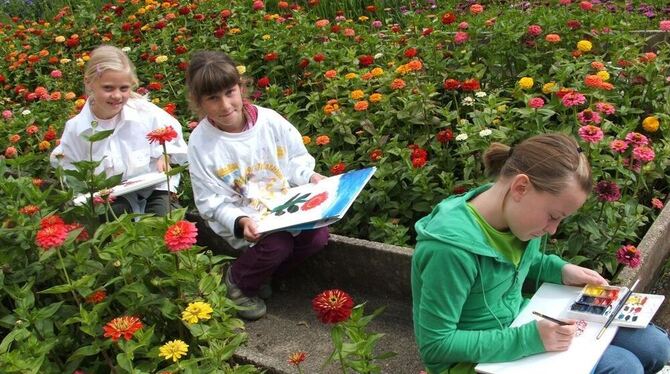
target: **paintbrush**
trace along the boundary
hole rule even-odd
[[[639,282],[639,277],[627,292],[611,314],[606,322],[598,334],[596,339],[600,339],[604,332],[609,327],[616,317],[616,315],[620,312],[624,305],[632,294],[634,289],[635,289]]]

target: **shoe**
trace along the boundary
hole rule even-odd
[[[240,308],[237,313],[239,317],[248,320],[257,320],[261,318],[266,314],[267,310],[265,303],[260,297],[251,297],[245,296],[239,287],[232,281],[230,268],[228,268],[225,278],[225,283],[227,287],[227,297],[231,299]]]
[[[258,291],[258,297],[265,300],[269,299],[272,295],[273,292],[272,287],[270,283],[266,283],[261,285]]]

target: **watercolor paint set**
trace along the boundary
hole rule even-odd
[[[603,323],[607,321],[611,314],[617,310],[617,306],[622,302],[628,289],[625,287],[594,285],[586,285],[578,296],[570,305],[566,313],[569,318]],[[625,327],[641,328],[646,327],[664,300],[665,296],[652,294],[632,293],[631,295],[614,318],[613,324]]]

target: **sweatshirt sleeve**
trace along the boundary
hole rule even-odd
[[[294,186],[309,183],[310,177],[314,174],[315,160],[308,152],[303,142],[302,137],[296,128],[289,122],[277,113],[276,116],[278,121],[281,121],[286,138],[287,150],[287,156],[289,159],[289,169],[287,173],[289,183]]]
[[[540,282],[546,282],[558,284],[562,284],[562,267],[568,263],[561,258],[555,255],[549,255],[541,253],[529,268],[528,277],[539,281]]]
[[[419,350],[423,360],[429,368],[447,368],[451,365],[459,362],[482,363],[514,360],[545,351],[535,321],[516,328],[494,328],[483,330],[461,330],[458,326],[463,306],[473,290],[478,273],[477,259],[475,254],[459,250],[434,241],[419,242],[413,261],[413,297],[419,299],[414,311],[414,322]]]
[[[194,149],[194,147],[189,147],[189,168],[195,204],[201,216],[208,220],[213,220],[220,223],[232,234],[234,231],[235,220],[240,216],[249,214],[236,204],[238,198],[235,193],[219,185],[216,180],[212,178],[203,165],[203,160],[199,158],[199,154]]]

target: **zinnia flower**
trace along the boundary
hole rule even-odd
[[[106,291],[104,290],[98,290],[86,296],[86,301],[89,303],[93,304],[97,304],[103,301],[104,301],[107,296]]]
[[[620,200],[621,194],[620,189],[618,185],[614,182],[608,181],[599,181],[595,187],[595,191],[598,198],[598,200],[605,202],[611,202]]]
[[[655,116],[648,116],[643,120],[642,125],[645,130],[649,132],[656,132],[659,128],[659,121],[657,117]]]
[[[211,314],[213,310],[210,304],[201,301],[197,301],[189,304],[186,309],[182,313],[182,320],[190,324],[194,324],[199,322],[199,320],[207,320],[211,318]]]
[[[172,359],[175,363],[183,356],[187,354],[189,346],[182,340],[172,340],[165,344],[159,348],[159,356],[164,358],[167,360]]]
[[[365,96],[365,93],[361,90],[355,90],[350,93],[350,97],[354,100],[359,100]]]
[[[532,88],[534,84],[534,80],[530,77],[522,77],[518,82],[519,85],[521,89],[528,89]]]
[[[642,145],[646,145],[649,143],[648,139],[645,135],[635,132],[631,132],[626,135],[625,140],[630,144],[641,146]]]
[[[663,209],[664,205],[664,204],[660,199],[656,198],[652,198],[651,201],[651,203],[652,207],[653,207],[660,210]]]
[[[346,169],[346,164],[343,162],[339,162],[331,167],[330,170],[332,175],[338,175],[343,173]]]
[[[20,208],[19,213],[31,216],[39,212],[40,208],[38,206],[31,204],[30,204]]]
[[[534,109],[538,109],[543,107],[545,103],[544,104],[544,100],[540,97],[533,97],[535,98],[531,98],[528,102],[529,107],[533,108]]]
[[[604,135],[602,131],[599,127],[591,125],[587,125],[581,127],[578,131],[578,135],[585,141],[591,143],[596,143],[602,140]]]
[[[380,160],[383,155],[383,153],[381,149],[376,149],[372,151],[369,156],[370,156],[371,161],[376,161]]]
[[[401,79],[397,78],[393,80],[390,86],[392,90],[398,90],[404,88],[406,85],[405,81]]]
[[[596,110],[602,114],[609,115],[614,114],[616,110],[614,106],[610,103],[604,102],[599,102],[595,104]]]
[[[578,121],[583,125],[592,124],[598,124],[601,122],[601,118],[598,112],[594,112],[590,109],[585,109],[577,114]]]
[[[628,147],[628,143],[624,140],[616,139],[610,143],[610,148],[613,152],[617,153],[621,153],[625,152]]]
[[[289,354],[288,363],[297,367],[298,366],[303,362],[306,358],[307,353],[303,351],[298,351],[300,352],[295,352],[290,355]]]
[[[364,111],[368,109],[369,105],[368,101],[364,100],[363,100],[355,103],[354,108],[355,111]]]
[[[454,138],[453,132],[449,127],[448,129],[442,130],[438,132],[436,137],[439,143],[445,144],[453,140]]]
[[[338,289],[331,289],[318,294],[312,301],[312,308],[317,314],[317,318],[323,323],[329,324],[332,323],[338,323],[347,320],[351,315],[354,304],[353,300],[350,295],[343,291]]]
[[[620,247],[617,251],[616,256],[617,262],[630,267],[635,268],[639,266],[641,262],[639,250],[635,246],[631,245],[625,245]]]
[[[171,141],[177,137],[177,133],[172,126],[169,126],[157,129],[156,129],[147,134],[147,138],[150,143],[158,143],[162,145],[167,142]]]
[[[648,146],[644,145],[646,146],[636,146],[633,150],[633,158],[640,161],[644,163],[652,161],[655,157],[655,153],[653,149]]]
[[[577,49],[582,52],[587,52],[591,51],[592,47],[592,43],[590,41],[586,40],[580,40],[577,44]]]
[[[42,228],[37,232],[35,241],[38,246],[44,250],[59,247],[64,243],[67,237],[68,231],[66,226],[62,224],[57,224]]]
[[[670,31],[670,20],[661,20],[659,23],[659,29],[666,32]]]
[[[557,34],[548,34],[545,36],[545,40],[549,43],[557,43],[561,41],[561,39],[559,35]]]
[[[316,137],[316,144],[321,146],[326,145],[330,143],[330,139],[329,136],[325,135],[321,135]]]
[[[185,220],[181,220],[168,228],[164,236],[165,243],[171,252],[176,252],[191,248],[196,243],[197,229],[194,223]]]
[[[567,93],[562,97],[561,101],[563,105],[567,108],[584,104],[586,101],[586,99],[584,95],[580,93],[575,91],[572,91]]]
[[[115,318],[109,322],[103,327],[104,332],[104,337],[111,337],[112,341],[117,341],[121,336],[127,341],[131,339],[135,332],[142,328],[143,325],[139,318],[132,316],[123,316]]]

